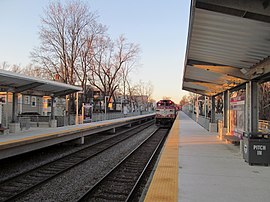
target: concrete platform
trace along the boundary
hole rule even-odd
[[[191,202],[239,202],[270,201],[270,167],[258,166],[251,166],[246,163],[239,151],[239,147],[221,140],[217,139],[217,133],[210,133],[195,122],[182,112],[180,112],[169,135],[169,137],[164,148],[147,194],[145,200],[146,201],[168,201]],[[174,155],[176,150],[173,151],[167,148],[173,148],[177,146],[178,155]],[[178,176],[178,183],[175,182],[175,177]],[[179,141],[175,141],[177,137],[174,135],[178,135]],[[179,172],[175,175],[175,168]],[[168,162],[168,153],[170,159]]]
[[[84,124],[63,127],[55,128],[34,128],[16,133],[10,133],[6,135],[0,135],[0,159],[2,159],[35,150],[47,147],[56,144],[72,140],[78,141],[79,144],[82,144],[85,136],[104,131],[111,130],[115,130],[115,128],[131,124],[137,122],[154,118],[154,114],[146,114],[148,115],[143,115],[103,121]]]

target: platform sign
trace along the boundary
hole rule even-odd
[[[90,120],[92,119],[92,104],[88,103],[85,103],[84,106],[84,120],[87,120],[85,121]]]
[[[1,128],[2,120],[2,115],[3,113],[2,112],[3,104],[6,104],[6,94],[0,94],[0,126]]]
[[[235,92],[234,97],[231,97],[230,100],[230,130],[231,134],[236,136],[242,139],[242,135],[244,131],[245,117],[245,95],[241,92]]]
[[[0,94],[0,104],[6,104],[6,94]]]

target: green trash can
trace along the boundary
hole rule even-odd
[[[243,157],[245,161],[251,165],[255,164],[259,164],[267,166],[270,164],[270,135],[260,132],[256,132],[250,133],[244,132],[243,137]]]

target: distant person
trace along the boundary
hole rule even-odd
[[[209,110],[208,113],[208,117],[211,118],[211,110]]]

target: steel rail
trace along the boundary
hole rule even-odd
[[[148,127],[154,124],[152,120],[143,124],[119,133],[118,135],[89,146],[73,153],[52,161],[40,166],[25,172],[1,182],[0,187],[0,201],[4,201],[8,202],[20,197],[25,194],[28,193],[35,188],[43,184],[59,175],[76,166],[84,162],[106,150],[125,140],[129,138]],[[130,135],[126,135],[127,131],[132,133]],[[88,154],[85,157],[84,153]],[[96,148],[96,151],[92,148]]]
[[[105,200],[111,201],[109,200],[116,201],[127,201],[132,198],[133,194],[132,192],[135,190],[140,180],[143,175],[142,171],[146,171],[146,168],[149,164],[149,159],[153,157],[155,152],[157,151],[157,147],[159,147],[166,136],[169,129],[156,129],[153,133],[133,150],[123,159],[115,166],[102,178],[91,188],[86,191],[86,193],[81,196],[76,202],[94,201]],[[114,176],[120,168],[122,166],[125,170],[126,173],[131,173],[139,167],[132,162],[127,163],[131,158],[135,159],[134,155],[141,150],[144,146],[148,146],[147,143],[152,142],[156,134],[162,130],[167,132],[163,132],[163,137],[160,138],[151,153],[150,157],[148,156],[146,165],[144,165],[142,170],[138,176],[131,182],[129,180],[136,177],[132,176]],[[126,190],[117,190],[117,186],[119,189],[119,183],[122,183],[122,187],[126,187],[130,186],[130,190],[129,193],[126,193]],[[105,194],[111,195],[113,191],[116,196],[102,196]],[[103,184],[106,184],[106,189],[102,191]],[[113,179],[117,179],[117,184],[114,185]],[[108,190],[112,187],[116,190]],[[107,184],[105,183],[110,182]],[[122,198],[125,197],[125,199]]]

